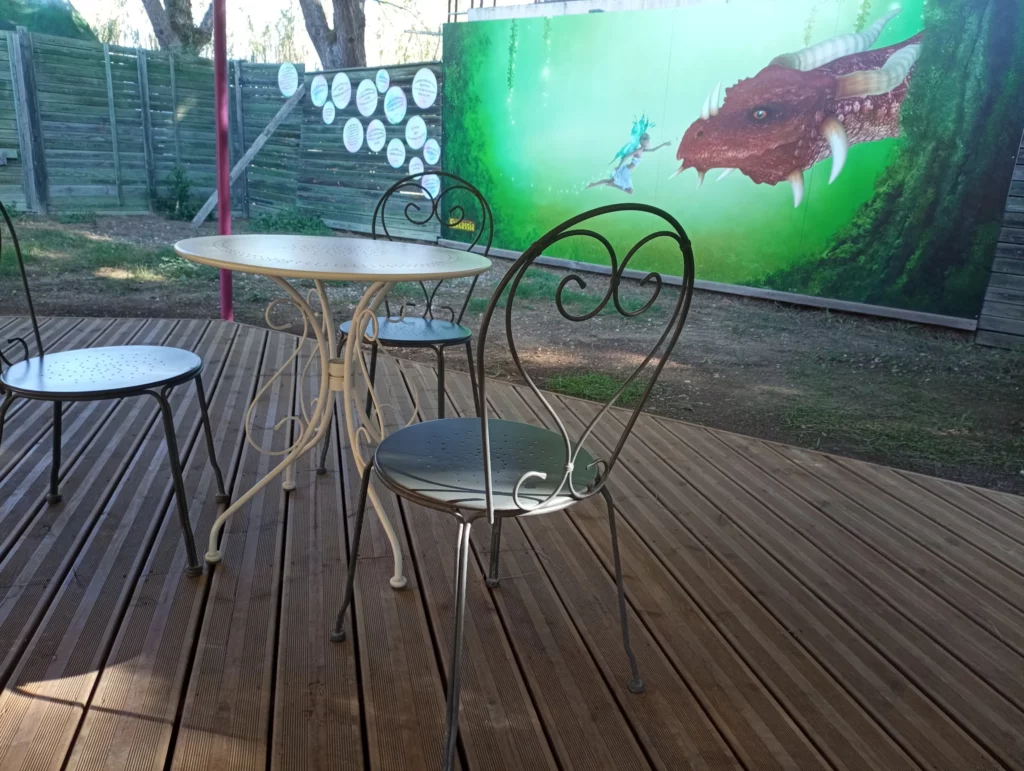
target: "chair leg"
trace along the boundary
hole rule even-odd
[[[8,411],[15,398],[14,394],[8,391],[4,395],[3,401],[0,404],[0,445],[2,445],[3,429],[7,411]]]
[[[322,475],[326,474],[326,462],[329,450],[334,416],[333,408],[328,415],[328,428],[321,448],[320,455],[319,464],[316,470],[317,475]],[[340,359],[342,356],[346,335],[340,333],[335,353],[335,358]],[[331,397],[333,400],[333,393]]]
[[[444,347],[436,348],[437,359],[438,385],[438,403],[437,407],[438,419],[444,419],[445,415],[445,370]]]
[[[486,577],[485,582],[488,587],[495,588],[500,584],[499,571],[500,544],[502,521],[501,516],[496,516],[491,534],[489,575]]]
[[[214,471],[218,492],[215,499],[218,504],[227,504],[230,500],[230,496],[226,493],[223,474],[217,460],[212,430],[208,410],[208,405],[201,376],[196,375],[195,382],[201,414],[201,418],[210,461]]]
[[[629,662],[631,673],[631,679],[628,685],[629,690],[636,695],[644,691],[644,683],[640,677],[637,662],[630,643],[628,619],[617,534],[614,503],[610,492],[606,485],[601,491],[607,505],[609,519],[615,576],[618,598],[618,602],[623,641],[624,646]]]
[[[466,347],[471,385],[476,413],[479,418],[481,412],[481,408],[479,400],[479,393],[476,376],[476,370],[474,365],[474,361],[471,342],[467,341]]]
[[[188,564],[186,570],[187,575],[198,575],[202,574],[202,568],[198,560],[189,515],[178,447],[176,439],[172,410],[165,394],[149,392],[154,395],[160,406],[165,432],[165,436],[180,526],[185,544]]]
[[[453,768],[457,751],[458,722],[460,695],[460,686],[463,646],[464,623],[466,607],[466,588],[470,543],[471,524],[467,522],[459,522],[459,540],[456,559],[455,574],[455,616],[448,682],[446,708],[446,727],[442,758],[442,771],[449,771]]]
[[[370,478],[373,467],[372,457],[363,470],[357,508],[353,537],[352,547],[350,551],[346,589],[343,603],[337,617],[335,625],[330,637],[332,642],[341,642],[346,639],[345,620],[347,611],[352,602],[354,594],[354,582],[358,552],[365,512]]]
[[[59,492],[59,480],[61,461],[62,423],[62,402],[54,401],[53,407],[52,458],[49,492],[46,499],[49,504],[57,504],[62,500],[62,496]]]

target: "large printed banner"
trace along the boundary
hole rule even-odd
[[[454,24],[445,27],[445,168],[470,180],[484,192],[495,214],[495,246],[520,251],[552,226],[594,206],[633,199],[662,207],[679,219],[694,243],[699,279],[966,317],[977,316],[985,289],[1024,116],[1024,25],[1018,0],[904,0],[902,7],[873,0],[786,0],[778,2],[740,2],[660,10]],[[679,273],[678,255],[651,246],[630,267]],[[578,238],[553,254],[586,261],[602,259]],[[644,235],[640,218],[621,223],[620,243]],[[473,223],[462,222],[448,236],[465,240]]]

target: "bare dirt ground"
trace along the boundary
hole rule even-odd
[[[1024,492],[1024,354],[974,346],[967,334],[697,291],[681,340],[648,405],[648,411],[697,423],[1014,492]],[[218,301],[215,272],[180,264],[168,244],[194,234],[188,224],[147,217],[87,217],[68,220],[22,218],[17,225],[27,252],[37,307],[41,314],[82,316],[217,317]],[[515,303],[515,339],[532,376],[543,386],[584,397],[597,397],[628,375],[649,349],[670,316],[657,308],[674,302],[674,290],[667,288],[655,308],[636,321],[606,312],[583,324],[569,325],[559,317],[551,298],[564,272],[535,267]],[[266,279],[235,275],[235,312],[237,321],[264,325],[263,311],[277,291]],[[7,252],[0,264],[0,315],[24,312]],[[476,329],[483,306],[508,263],[501,259],[479,284],[464,323]],[[487,351],[487,371],[496,377],[517,376],[503,345]],[[339,318],[347,316],[362,289],[356,285],[332,289]],[[602,296],[608,280],[586,275],[588,297]],[[466,369],[462,351],[452,350],[447,360],[451,369]],[[576,314],[594,306],[572,287]],[[648,293],[634,284],[624,288],[624,297],[637,301]],[[399,285],[396,298],[416,299],[416,287]],[[401,351],[399,355],[420,359],[415,352]]]

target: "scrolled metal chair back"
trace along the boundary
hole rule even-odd
[[[691,303],[694,279],[694,260],[690,242],[680,223],[669,214],[655,207],[638,203],[623,203],[596,208],[567,220],[544,235],[526,250],[498,284],[483,317],[479,335],[477,369],[488,519],[493,523],[494,516],[485,368],[486,347],[490,325],[503,294],[508,289],[504,310],[506,340],[515,367],[556,424],[565,445],[565,463],[561,481],[544,501],[527,506],[519,498],[520,489],[529,486],[531,478],[547,478],[544,474],[529,470],[520,477],[513,493],[517,506],[524,510],[542,509],[557,497],[568,496],[578,501],[599,493],[605,484],[682,331]],[[571,283],[582,289],[586,287],[585,279],[575,272],[564,276],[555,289],[555,303],[560,316],[571,322],[584,322],[595,317],[611,304],[615,312],[628,319],[641,316],[655,305],[666,285],[658,272],[647,273],[638,283],[651,294],[640,307],[631,310],[624,306],[620,293],[624,273],[635,255],[647,244],[667,238],[678,249],[681,283],[670,317],[649,353],[574,440],[558,413],[524,367],[514,337],[513,317],[517,292],[529,268],[553,245],[574,238],[587,239],[610,260],[611,272],[607,291],[588,312],[572,313],[564,300],[565,287]],[[598,467],[593,482],[585,489],[579,490],[574,487],[573,472],[579,453],[599,422],[629,387],[647,371],[648,379],[610,454],[593,462]],[[619,213],[650,215],[658,220],[657,228],[632,245],[620,260],[610,240],[593,229],[594,221]]]
[[[41,337],[20,245],[12,219],[5,206],[0,201],[0,216],[5,224],[18,266],[22,284],[26,298],[33,335],[39,357],[43,356],[44,352]],[[20,346],[25,359],[30,357],[28,344],[24,338],[8,338],[5,343]],[[11,349],[0,346],[0,366],[9,366],[13,363],[9,358]],[[0,227],[0,261],[4,258],[4,228]]]
[[[438,170],[424,172],[407,176],[393,184],[383,195],[375,207],[372,224],[372,235],[374,239],[381,237],[393,240],[392,230],[398,229],[394,217],[389,220],[389,215],[402,215],[405,226],[424,227],[435,221],[442,227],[466,229],[460,226],[472,226],[473,237],[466,245],[466,251],[479,251],[486,256],[490,251],[493,239],[493,216],[489,205],[481,192],[468,181],[454,174]],[[438,292],[444,282],[432,282],[432,286],[419,282],[424,298],[423,317],[433,319],[435,311],[446,310],[450,315],[449,321],[461,322],[479,278],[474,276],[457,312],[451,305],[437,306]],[[436,176],[439,186],[436,195],[432,195],[423,185],[423,179]]]

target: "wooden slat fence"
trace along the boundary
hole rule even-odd
[[[356,91],[363,80],[375,81],[378,68],[344,70],[351,82],[353,96],[345,109],[338,109],[333,124],[325,125],[321,108],[314,105],[310,97],[302,101],[302,125],[297,197],[298,206],[304,212],[322,217],[332,227],[359,232],[369,232],[374,208],[382,193],[397,180],[409,174],[410,163],[415,158],[423,159],[422,148],[414,150],[405,141],[406,125],[416,115],[426,123],[427,138],[441,142],[441,120],[443,85],[443,71],[439,62],[386,67],[392,85],[404,90],[408,102],[406,116],[395,125],[384,114],[384,94],[378,94],[377,107],[371,115],[363,117],[356,107]],[[344,126],[351,119],[359,120],[364,133],[372,120],[379,119],[387,129],[384,147],[377,153],[369,149],[365,139],[356,153],[346,151],[343,139]],[[414,77],[421,68],[430,68],[438,83],[438,95],[433,105],[425,109],[418,108],[410,89]],[[439,237],[439,227],[392,227],[393,235],[422,239]],[[399,168],[393,168],[387,160],[387,145],[397,137],[405,147],[405,159]],[[308,90],[316,73],[306,73],[305,80]],[[330,84],[335,72],[323,73]],[[424,162],[425,170],[437,169],[441,166],[431,166]]]
[[[14,37],[12,33],[0,34],[0,156],[0,201],[13,204],[18,209],[26,209],[26,201],[22,183],[22,165],[12,72],[9,49],[10,45],[9,41]]]
[[[998,347],[1024,349],[1024,136],[1021,143],[1013,174],[989,284],[979,319],[976,341],[981,344]]]

